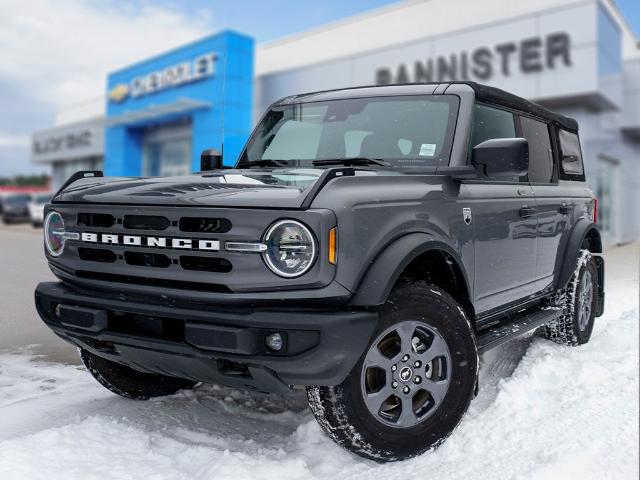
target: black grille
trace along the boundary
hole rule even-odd
[[[106,263],[114,263],[117,259],[117,255],[110,250],[104,249],[86,248],[78,248],[78,253],[81,260],[88,261]]]
[[[196,217],[182,217],[179,222],[179,227],[180,231],[187,232],[216,233],[227,233],[231,228],[231,223],[228,219],[222,218]]]
[[[160,216],[138,215],[125,215],[123,221],[123,227],[127,229],[150,230],[165,230],[170,226],[171,222],[166,217]]]
[[[115,223],[115,217],[109,214],[91,213],[79,213],[77,219],[77,224],[80,226],[97,227],[104,228],[108,228],[112,227]]]
[[[124,253],[124,258],[127,264],[137,266],[142,266],[158,268],[166,268],[170,266],[172,262],[170,258],[166,255],[162,254],[142,252],[130,252],[128,251]]]

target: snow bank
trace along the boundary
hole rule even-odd
[[[396,478],[481,479],[638,478],[638,286],[636,273],[632,281],[611,279],[607,295],[607,315],[597,320],[591,343],[578,348],[562,347],[540,338],[524,338],[486,354],[481,364],[481,392],[457,430],[439,449],[403,463],[380,465],[349,455],[324,436],[307,409],[302,391],[290,396],[269,396],[210,386],[147,402],[129,401],[110,394],[91,379],[80,367],[47,363],[25,351],[0,355],[0,480],[27,479],[217,479],[379,479]]]

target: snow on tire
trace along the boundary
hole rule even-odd
[[[566,287],[557,291],[552,300],[552,306],[560,311],[557,319],[548,324],[545,328],[545,337],[561,345],[575,346],[587,343],[590,339],[593,328],[598,298],[598,276],[595,261],[589,251],[582,249],[579,254],[574,272]]]
[[[381,462],[401,460],[415,456],[442,443],[460,422],[474,394],[477,377],[478,360],[474,332],[463,311],[451,296],[439,288],[424,282],[398,284],[381,310],[379,324],[367,348],[346,379],[338,386],[307,387],[307,394],[310,407],[321,427],[338,444],[360,456]]]

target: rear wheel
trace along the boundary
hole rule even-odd
[[[192,388],[197,382],[163,375],[140,372],[124,365],[116,363],[95,355],[81,348],[80,353],[81,359],[87,369],[96,380],[107,389],[123,397],[138,400],[146,400],[150,398],[169,395],[173,394],[182,389]]]
[[[595,261],[588,250],[581,250],[576,264],[576,268],[567,286],[556,293],[553,300],[553,304],[559,311],[559,317],[545,327],[545,335],[548,339],[563,345],[575,346],[587,343],[590,339],[593,329],[598,298],[598,275]]]
[[[455,428],[466,411],[473,395],[476,381],[478,360],[473,331],[462,310],[451,296],[437,287],[420,282],[400,285],[394,289],[388,302],[382,309],[379,326],[368,347],[352,371],[342,384],[334,387],[308,387],[307,394],[312,411],[323,429],[340,445],[361,456],[379,461],[393,461],[412,457],[440,444]]]

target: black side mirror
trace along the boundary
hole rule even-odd
[[[473,148],[472,155],[472,164],[477,167],[488,177],[516,177],[524,175],[528,172],[529,160],[529,152],[528,141],[523,138],[503,138],[501,139],[492,139],[484,141]]]
[[[204,172],[205,171],[218,170],[223,168],[223,160],[222,153],[215,149],[207,149],[202,151],[200,158],[200,170]]]

